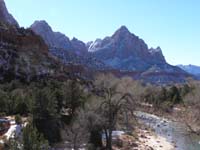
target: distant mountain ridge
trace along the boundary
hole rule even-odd
[[[58,32],[54,32],[48,24],[44,21],[36,21],[30,28],[37,34],[41,36],[45,40],[47,44],[50,48],[51,53],[56,56],[60,59],[66,64],[70,63],[75,64],[83,65],[95,70],[116,70],[123,71],[123,75],[126,71],[130,76],[130,72],[134,72],[132,77],[136,79],[141,79],[150,82],[157,82],[161,83],[170,82],[182,82],[190,75],[178,67],[170,65],[167,63],[160,47],[155,48],[148,48],[147,44],[143,40],[131,33],[125,26],[121,26],[112,36],[106,37],[102,40],[98,39],[93,42],[85,43],[75,38],[71,40],[63,34]],[[60,33],[59,34],[63,38],[57,38],[56,34]]]
[[[36,21],[31,25],[30,29],[34,31],[35,33],[43,38],[45,42],[49,47],[49,49],[50,53],[54,55],[60,59],[64,64],[69,64],[82,65],[95,70],[100,70],[110,68],[107,66],[102,62],[93,57],[91,57],[87,50],[86,44],[76,38],[74,38],[71,40],[65,35],[59,32],[54,32],[47,22],[42,20],[43,21]]]
[[[196,76],[200,78],[200,66],[193,65],[189,64],[191,65],[176,65],[187,72]]]
[[[61,73],[64,68],[68,67],[69,70],[77,72],[79,75],[82,74],[91,76],[97,73],[112,73],[120,77],[125,76],[130,76],[135,79],[143,80],[147,82],[158,83],[160,84],[165,83],[184,82],[186,78],[192,76],[178,67],[170,65],[167,63],[163,55],[160,47],[155,48],[149,48],[145,42],[137,36],[133,34],[124,26],[120,27],[112,36],[101,39],[95,40],[97,41],[85,43],[75,38],[71,40],[62,33],[53,31],[46,21],[35,21],[29,29],[20,28],[16,21],[8,12],[3,0],[0,0],[0,28],[1,38],[0,45],[1,49],[0,58],[0,79],[3,80],[6,78],[22,78],[28,80],[31,78],[46,75],[55,75],[55,72]]]

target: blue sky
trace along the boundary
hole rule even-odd
[[[56,31],[64,32],[70,38],[75,37],[86,42],[107,36],[112,35],[114,31],[118,29],[122,25],[127,26],[131,32],[142,38],[147,43],[149,47],[155,47],[160,46],[162,49],[166,59],[169,63],[174,65],[179,64],[189,64],[200,65],[200,0],[5,0],[6,3],[9,10],[17,20],[21,26],[28,27],[36,20],[46,20],[52,27]]]

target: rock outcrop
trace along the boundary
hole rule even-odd
[[[0,21],[5,23],[19,27],[19,26],[17,22],[14,18],[8,11],[6,6],[4,0],[0,0]]]

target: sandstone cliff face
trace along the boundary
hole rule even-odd
[[[6,7],[4,0],[0,0],[0,21],[6,23],[11,24],[9,25],[19,26],[16,20],[15,20],[11,14],[10,15]]]

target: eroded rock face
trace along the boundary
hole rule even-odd
[[[117,69],[124,70],[135,70],[142,71],[146,70],[152,66],[153,65],[165,64],[166,62],[164,57],[160,48],[152,49],[154,48],[148,49],[147,45],[143,40],[131,33],[129,31],[125,26],[123,26],[117,30],[111,37],[107,37],[102,40],[98,38],[95,42],[91,43],[90,43],[88,51],[92,52],[96,58]]]
[[[0,21],[6,23],[11,24],[9,25],[13,25],[19,27],[18,23],[17,22],[14,18],[8,11],[5,4],[4,0],[0,0]]]

